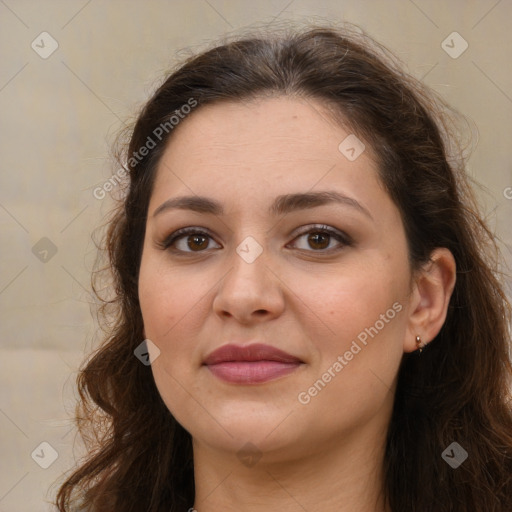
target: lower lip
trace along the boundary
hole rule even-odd
[[[301,363],[286,363],[275,361],[254,361],[250,362],[236,361],[231,362],[225,362],[211,365],[207,365],[208,369],[217,377],[222,380],[233,383],[244,384],[253,384],[266,382],[291,373],[299,367]]]

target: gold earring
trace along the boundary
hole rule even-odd
[[[423,345],[421,343],[421,338],[418,334],[416,337],[416,343],[418,346],[420,354],[421,354],[423,347]]]

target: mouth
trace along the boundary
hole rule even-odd
[[[255,344],[244,346],[229,344],[221,347],[210,354],[203,363],[214,376],[226,382],[241,384],[256,384],[266,382],[290,374],[304,363],[298,358],[269,345]]]

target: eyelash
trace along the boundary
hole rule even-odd
[[[349,236],[342,232],[333,229],[325,225],[313,225],[315,226],[310,226],[308,230],[297,234],[294,240],[308,234],[326,234],[333,238],[337,241],[342,244],[342,247],[327,249],[314,250],[298,249],[302,251],[317,253],[332,253],[330,252],[341,250],[343,246],[353,246],[353,241]],[[196,227],[185,227],[174,232],[163,240],[162,242],[158,242],[158,246],[162,249],[167,250],[180,239],[188,235],[198,235],[213,238],[208,232]],[[206,250],[200,251],[184,251],[173,248],[172,251],[176,253],[187,254],[197,254],[208,251]]]

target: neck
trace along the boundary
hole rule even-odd
[[[303,453],[299,456],[281,457],[279,461],[266,461],[269,457],[264,456],[251,467],[243,464],[233,453],[223,453],[194,441],[194,457],[196,496],[194,507],[198,512],[217,512],[221,510],[228,512],[261,512],[271,510],[290,512],[317,510],[324,512],[390,512],[383,501],[383,458],[385,446],[385,429],[377,437],[374,429],[346,436],[342,440],[336,439],[320,451],[318,446],[309,453]]]

